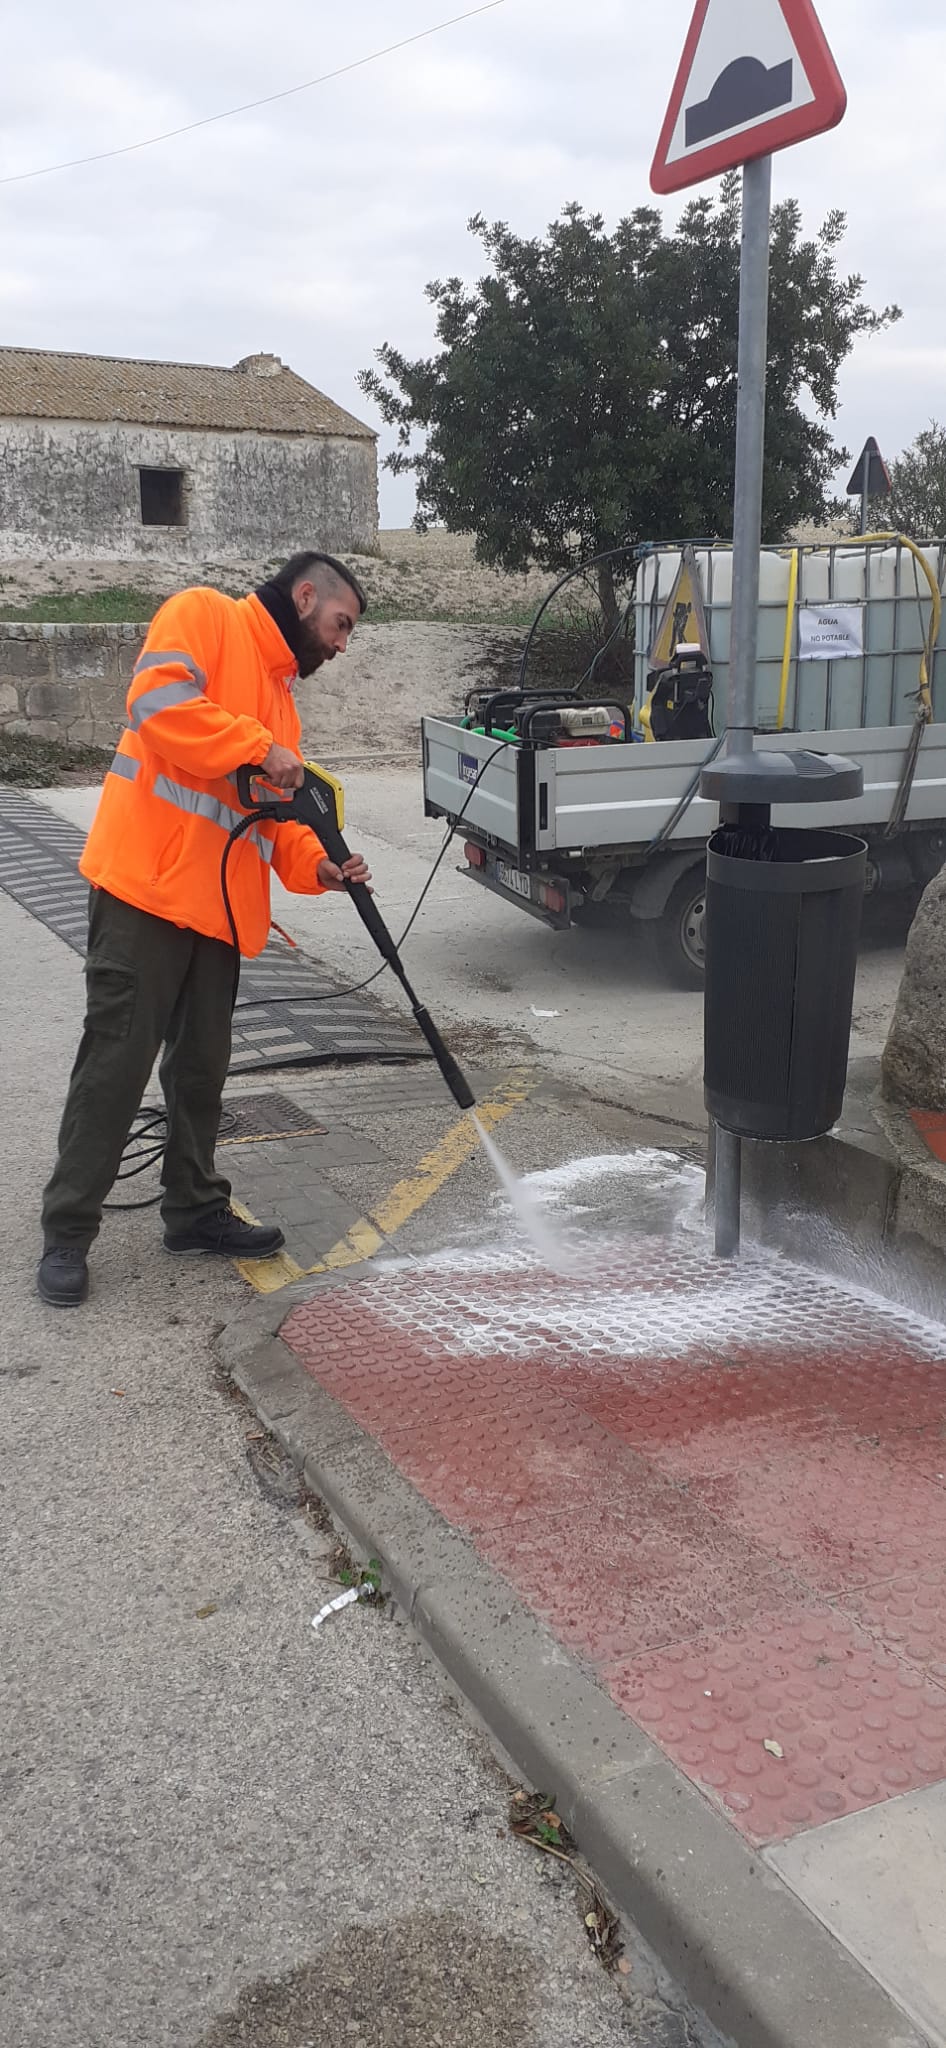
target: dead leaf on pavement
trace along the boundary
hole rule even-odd
[[[623,1945],[620,1940],[617,1919],[610,1912],[599,1892],[595,1889],[592,1894],[592,1907],[585,1915],[585,1925],[591,1945],[604,1963],[612,1967],[617,1961]]]

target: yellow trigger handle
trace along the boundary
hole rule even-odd
[[[308,760],[303,763],[309,772],[334,791],[337,823],[339,830],[344,830],[344,788],[341,781],[314,761]]]

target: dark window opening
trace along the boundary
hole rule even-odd
[[[184,485],[184,472],[176,470],[143,469],[139,471],[142,524],[157,526],[185,526],[186,520]]]

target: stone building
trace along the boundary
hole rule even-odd
[[[59,557],[118,561],[153,560],[184,566],[251,558],[269,561],[305,543],[336,552],[371,552],[377,547],[377,437],[370,429],[269,354],[249,356],[232,368],[153,362],[0,347],[0,558]]]

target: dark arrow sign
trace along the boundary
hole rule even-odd
[[[794,63],[792,58],[770,68],[754,57],[743,57],[732,62],[720,75],[707,98],[686,110],[685,129],[687,147],[709,142],[715,137],[747,123],[761,119],[792,103]]]

